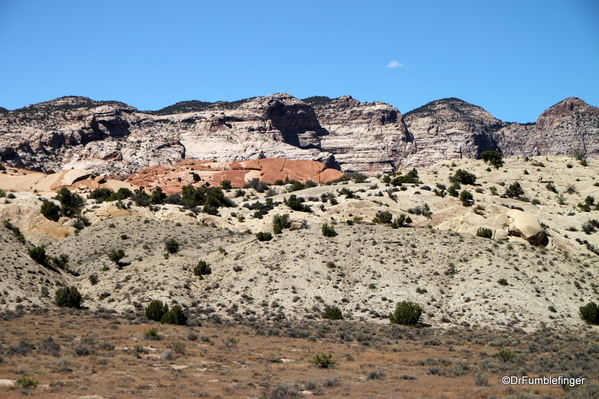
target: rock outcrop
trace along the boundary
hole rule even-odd
[[[431,102],[406,114],[405,119],[408,131],[413,135],[414,152],[402,161],[406,166],[430,164],[440,160],[449,159],[476,158],[480,152],[488,150],[500,150],[492,134],[507,124],[495,118],[482,108],[455,98],[450,98]]]
[[[0,114],[0,156],[3,162],[13,166],[23,166],[36,170],[90,169],[98,173],[117,174],[132,173],[146,166],[172,164],[187,157],[220,161],[230,161],[276,157],[321,161],[326,165],[334,165],[334,155],[321,150],[320,137],[328,133],[320,125],[311,106],[287,94],[275,94],[228,106],[224,103],[208,110],[167,115],[153,115],[118,102],[97,102],[81,97],[67,97]]]
[[[242,187],[255,177],[261,181],[272,184],[278,180],[297,180],[303,182],[310,180],[320,183],[325,183],[340,178],[344,173],[334,169],[326,168],[323,163],[307,160],[288,160],[280,158],[267,158],[263,159],[228,162],[200,161],[188,159],[173,165],[148,167],[128,176],[127,182],[139,186],[143,186],[151,189],[160,186],[166,194],[180,193],[185,185],[214,186],[219,186],[223,180],[230,180],[232,187]]]
[[[509,210],[506,215],[509,219],[510,223],[508,227],[508,234],[519,237],[524,239],[533,245],[547,245],[547,237],[545,231],[536,219],[531,215],[522,211],[516,210]]]
[[[0,110],[0,163],[40,171],[78,169],[90,170],[97,174],[119,175],[132,173],[150,166],[175,164],[184,159],[209,160],[216,162],[229,162],[270,158],[319,161],[327,167],[347,172],[379,173],[431,163],[440,160],[478,157],[481,151],[496,150],[507,156],[536,155],[572,155],[575,150],[590,156],[599,154],[599,108],[593,107],[576,98],[569,98],[550,108],[541,115],[536,123],[524,125],[499,121],[482,108],[454,98],[435,101],[402,115],[394,106],[380,102],[362,103],[348,96],[338,98],[314,97],[302,101],[288,94],[279,93],[233,102],[208,103],[196,101],[182,102],[155,112],[142,112],[128,105],[114,101],[97,102],[83,97],[66,97],[12,111]]]
[[[591,106],[578,98],[568,98],[544,111],[535,124],[522,125],[513,124],[498,131],[495,136],[498,145],[506,156],[524,156],[547,155],[572,156],[575,150],[590,157],[599,154],[599,108]]]
[[[382,102],[362,103],[349,96],[344,96],[315,106],[318,119],[329,134],[322,137],[322,149],[334,154],[343,171],[350,172],[387,172],[394,171],[403,158],[412,150],[413,139],[407,128],[400,111],[391,105]]]

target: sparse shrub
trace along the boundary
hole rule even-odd
[[[58,220],[60,216],[60,207],[53,202],[45,200],[44,200],[41,206],[40,210],[42,215],[48,219],[54,221],[58,221]]]
[[[533,159],[532,161],[531,159],[531,165],[537,167],[545,167],[544,163]]]
[[[461,189],[461,185],[457,182],[454,182],[448,189],[447,193],[451,196],[456,197],[458,197],[459,193],[459,191],[457,190]]]
[[[184,354],[185,352],[186,347],[185,343],[178,341],[174,341],[167,344],[167,347],[176,353],[180,354]]]
[[[162,337],[158,332],[156,328],[149,328],[144,334],[144,338],[148,340],[153,340],[158,341],[162,339]]]
[[[486,238],[492,238],[493,234],[493,231],[490,229],[482,227],[480,227],[477,231],[476,236]]]
[[[412,214],[421,215],[422,215],[428,218],[431,218],[432,214],[429,205],[425,203],[424,205],[420,205],[413,208],[409,208],[407,211]]]
[[[480,154],[481,158],[482,159],[483,159],[485,163],[490,163],[491,165],[497,169],[499,169],[504,163],[502,159],[502,154],[498,152],[494,151],[485,151]]]
[[[283,229],[288,228],[292,225],[291,224],[289,220],[289,214],[284,214],[282,215],[278,214],[273,216],[273,232],[276,234],[281,234]]]
[[[497,352],[494,356],[494,357],[504,362],[510,362],[514,361],[516,357],[515,353],[508,349],[504,349]]]
[[[366,379],[369,380],[379,380],[384,379],[386,375],[380,371],[372,370],[366,373]]]
[[[596,232],[599,227],[599,221],[593,219],[584,223],[581,228],[585,233],[585,234],[589,235]]]
[[[85,203],[84,199],[82,197],[75,193],[70,192],[65,186],[58,191],[56,198],[61,204],[61,213],[65,216],[69,217],[74,216],[80,213],[81,209]]]
[[[417,168],[414,168],[405,175],[400,175],[395,177],[391,180],[390,181],[391,185],[396,186],[400,186],[403,184],[419,184],[421,183],[419,179],[418,178],[418,173],[416,169]],[[384,181],[386,183],[385,178]]]
[[[557,194],[558,192],[555,186],[551,183],[547,183],[546,185],[546,189],[549,191],[553,192]]]
[[[327,308],[321,315],[323,319],[324,318],[332,320],[342,320],[343,316],[341,310],[337,307]]]
[[[25,238],[18,227],[12,225],[10,221],[11,220],[5,219],[3,222],[4,227],[12,231],[14,237],[20,242],[24,244],[26,242]]]
[[[91,192],[87,197],[87,198],[91,199],[95,199],[97,203],[101,203],[108,200],[110,196],[114,194],[109,188],[97,188]]]
[[[73,349],[76,356],[87,356],[91,355],[95,352],[93,348],[83,343],[82,343],[75,345]]]
[[[340,385],[341,385],[341,383],[338,377],[327,377],[322,383],[323,386],[326,387],[336,387]],[[349,359],[347,360],[353,360],[353,358]],[[350,355],[348,354],[348,356],[352,356]]]
[[[118,265],[121,259],[125,257],[125,252],[121,249],[117,250],[111,250],[107,255],[109,259]]]
[[[322,226],[322,232],[323,236],[328,237],[333,237],[337,236],[337,233],[332,225],[329,226],[326,222]]]
[[[220,184],[223,189],[227,190],[232,189],[232,184],[230,180],[222,180]]]
[[[489,386],[488,377],[489,376],[485,373],[479,372],[474,375],[474,385],[479,386]]]
[[[60,307],[64,307],[79,308],[81,304],[82,300],[82,296],[78,291],[76,287],[73,286],[61,288],[56,291],[55,298],[55,304]]]
[[[270,392],[268,399],[298,399],[302,397],[302,396],[294,386],[286,384],[280,383]]]
[[[45,248],[41,247],[34,247],[28,251],[29,256],[37,263],[40,264],[44,264],[46,260],[46,255]]]
[[[226,337],[228,338],[224,339],[223,340],[224,345],[228,348],[236,348],[240,340],[234,337]]]
[[[505,278],[502,278],[498,280],[497,283],[502,286],[508,286],[509,284]]]
[[[508,186],[508,187],[505,192],[505,196],[509,197],[510,198],[515,198],[523,195],[524,191],[521,186],[519,182],[515,182]]]
[[[470,192],[464,190],[464,191],[461,192],[459,198],[463,206],[468,207],[472,205],[473,205],[474,201],[473,196]]]
[[[351,179],[353,179],[355,183],[365,183],[368,177],[362,173],[356,172],[357,173],[353,173],[350,175]]]
[[[403,227],[407,225],[408,224],[412,223],[412,221],[410,217],[405,215],[406,214],[401,214],[399,217],[395,218],[391,224],[391,227],[395,229],[396,228]]]
[[[48,337],[41,341],[37,348],[37,350],[40,354],[49,355],[56,357],[60,356],[60,345],[54,341],[52,337]]]
[[[389,314],[390,323],[412,326],[417,324],[419,320],[422,313],[422,308],[418,304],[408,301],[402,301],[396,305],[395,311]]]
[[[161,324],[176,324],[180,326],[184,326],[187,322],[187,316],[183,310],[180,305],[174,305],[172,309],[164,314],[160,320]]]
[[[165,242],[165,251],[170,254],[178,253],[179,249],[179,245],[180,246],[177,240],[173,238],[171,238],[166,241]]]
[[[319,352],[308,362],[320,368],[329,368],[333,366],[336,362],[332,358],[332,356],[329,352],[328,356],[327,354],[323,352]]]
[[[455,174],[449,178],[450,182],[454,183],[458,182],[457,183],[469,185],[474,185],[477,178],[475,175],[465,170],[459,169],[455,172]]]
[[[162,317],[169,311],[168,305],[159,300],[152,300],[148,306],[145,310],[146,317],[150,320],[157,321],[161,321]]]
[[[256,233],[256,238],[260,241],[270,241],[272,238],[272,234],[269,232],[260,232]]]
[[[30,341],[26,340],[20,340],[17,345],[13,345],[9,347],[6,351],[7,356],[8,355],[19,355],[24,356],[28,354],[33,350],[34,346]]]
[[[388,211],[378,211],[376,215],[373,219],[373,223],[389,224],[392,223],[393,215]]]
[[[584,203],[580,203],[577,205],[583,213],[584,212],[589,212],[594,209],[595,209],[599,208],[595,205],[595,200],[593,196],[587,196],[585,199]]]
[[[89,280],[91,284],[92,285],[96,285],[98,282],[98,275],[95,273],[94,273],[89,276]]]
[[[18,383],[23,388],[28,388],[35,387],[38,385],[38,381],[33,378],[29,377],[21,377],[16,380],[17,385]]]
[[[258,178],[254,178],[243,187],[245,188],[252,188],[258,192],[258,193],[262,193],[266,191],[268,188],[268,184],[261,182]]]
[[[206,262],[202,260],[200,260],[196,266],[195,266],[193,271],[195,276],[200,276],[207,275],[211,274],[211,270],[210,265]]]
[[[599,308],[596,303],[590,301],[589,303],[579,308],[579,313],[582,320],[589,324],[595,324],[595,325],[599,324]]]
[[[69,270],[69,257],[68,255],[63,253],[56,257],[52,257],[51,256],[50,261],[54,266],[63,270]]]
[[[290,183],[290,186],[288,190],[290,192],[299,191],[305,188],[305,185],[299,181],[295,180],[292,180],[287,183]]]
[[[298,198],[295,194],[293,194],[287,199],[286,197],[284,200],[285,205],[289,206],[292,210],[311,213],[312,211],[309,205],[305,205],[303,204],[303,200],[302,198]]]

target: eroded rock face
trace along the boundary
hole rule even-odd
[[[535,124],[522,125],[514,124],[506,127],[498,131],[495,136],[498,144],[506,156],[522,156],[549,155],[572,156],[575,150],[587,155],[592,156],[599,154],[599,108],[591,106],[578,98],[568,98],[544,111]]]
[[[402,115],[398,109],[388,104],[382,102],[362,103],[349,96],[343,96],[327,103],[315,106],[318,119],[329,134],[322,137],[322,146],[323,150],[333,153],[342,170],[348,172],[386,172],[393,171],[403,158],[413,150],[413,139],[407,128]]]
[[[185,158],[206,159],[229,162],[239,160],[279,157],[320,161],[327,165],[334,165],[334,156],[321,150],[320,137],[328,133],[320,125],[311,106],[287,94],[275,94],[242,102],[233,106],[228,103],[217,104],[207,110],[165,115],[140,112],[125,104],[113,102],[97,102],[81,97],[67,97],[0,114],[0,154],[3,162],[13,166],[26,166],[34,170],[90,169],[97,173],[116,174],[132,173],[147,166],[175,163]]]
[[[406,114],[405,119],[408,130],[413,136],[414,151],[402,161],[407,166],[427,164],[431,164],[437,161],[447,159],[476,158],[480,152],[489,150],[500,151],[500,150],[492,134],[508,124],[495,118],[482,108],[455,98],[449,98],[429,103]]]
[[[381,173],[406,167],[431,164],[438,160],[478,157],[481,152],[488,150],[501,151],[505,156],[538,155],[572,155],[575,149],[590,156],[599,154],[599,108],[593,107],[576,98],[569,98],[550,108],[541,115],[536,123],[522,125],[498,120],[482,108],[454,98],[435,101],[403,115],[394,107],[383,102],[362,103],[349,96],[302,101],[288,94],[277,94],[233,102],[204,103],[197,101],[179,103],[156,112],[142,112],[120,102],[98,102],[82,97],[66,97],[12,111],[0,110],[0,162],[39,171],[74,169],[86,169],[98,174],[119,175],[132,173],[149,166],[175,164],[184,159],[200,159],[224,162],[277,158],[318,161],[327,167],[347,172]]]

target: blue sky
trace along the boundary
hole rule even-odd
[[[320,95],[335,97],[348,94],[361,101],[386,101],[404,113],[433,100],[454,96],[484,108],[501,120],[523,122],[535,121],[542,111],[567,97],[576,96],[599,107],[599,2],[595,0],[513,0],[329,1],[255,1],[222,0],[216,1],[0,0],[0,106],[11,109],[68,95],[86,96],[96,100],[119,100],[143,110],[156,110],[182,100],[229,101],[286,91],[299,98]]]

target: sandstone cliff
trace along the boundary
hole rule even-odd
[[[402,115],[399,110],[392,106],[382,102],[362,103],[349,96],[344,96],[315,106],[318,119],[329,134],[322,138],[322,146],[323,150],[333,153],[344,171],[371,172],[389,172],[394,170],[404,157],[413,150],[413,137],[408,131]]]
[[[232,102],[209,103],[197,101],[182,102],[155,112],[142,112],[128,105],[114,101],[97,102],[85,97],[65,97],[12,111],[0,110],[0,163],[42,171],[72,169],[85,169],[104,174],[128,174],[149,166],[174,164],[184,159],[209,160],[216,162],[229,162],[270,158],[319,161],[327,167],[347,172],[379,173],[426,164],[445,159],[475,158],[484,150],[497,150],[507,156],[532,155],[572,155],[575,149],[592,157],[599,152],[599,108],[593,107],[576,98],[568,98],[544,112],[534,124],[507,123],[497,119],[482,108],[454,98],[433,101],[404,115],[393,106],[382,102],[362,103],[347,95],[339,98],[313,97],[302,101],[288,94],[281,93]]]
[[[507,124],[495,118],[482,108],[455,98],[450,98],[431,102],[406,114],[405,119],[407,127],[414,138],[414,152],[403,160],[404,165],[430,164],[439,160],[448,159],[476,158],[480,152],[488,150],[500,151],[492,134]]]
[[[326,165],[334,165],[334,156],[320,149],[320,136],[327,133],[319,124],[313,109],[308,105],[286,94],[276,94],[270,96],[257,98],[231,106],[222,106],[206,110],[165,115],[142,112],[124,104],[115,102],[97,102],[81,97],[67,97],[0,114],[0,156],[6,164],[40,170],[79,168],[93,170],[100,173],[118,174],[131,173],[147,166],[175,163],[185,158],[210,159],[217,161],[231,161],[272,157],[321,161]]]
[[[500,130],[495,134],[495,139],[505,155],[510,156],[527,155],[525,156],[546,155],[572,156],[575,150],[590,156],[599,155],[599,108],[590,106],[579,98],[568,98],[544,111],[535,124],[522,125],[514,124]]]

